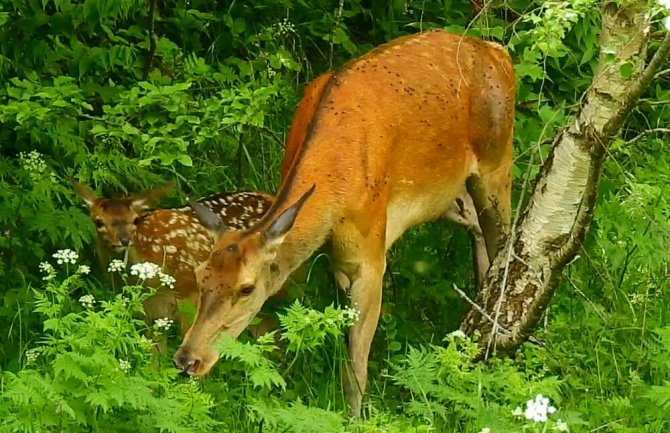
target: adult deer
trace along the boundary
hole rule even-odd
[[[511,61],[506,51],[499,45],[439,30],[396,39],[347,64],[337,72],[320,77],[303,98],[290,134],[304,139],[296,154],[284,162],[288,169],[272,207],[256,226],[246,231],[228,230],[202,206],[194,205],[199,216],[211,228],[222,232],[208,260],[195,269],[200,290],[197,317],[174,358],[175,366],[192,375],[205,375],[219,358],[211,346],[222,332],[237,337],[269,297],[275,293],[290,273],[328,240],[337,285],[351,291],[351,299],[361,316],[349,333],[350,364],[342,377],[352,416],[359,416],[367,378],[367,359],[380,312],[386,250],[411,226],[446,215],[475,229],[475,252],[478,276],[481,280],[509,226],[509,218],[515,83]]]
[[[98,197],[91,189],[79,183],[74,183],[75,190],[88,206],[97,231],[96,242],[96,254],[103,273],[113,258],[122,258],[127,252],[129,264],[148,262],[157,264],[175,278],[174,290],[162,288],[144,304],[149,323],[162,316],[177,319],[177,305],[180,300],[188,300],[196,304],[198,291],[193,269],[208,257],[214,242],[210,231],[201,225],[191,207],[149,210],[149,207],[157,202],[172,188],[170,184],[129,196],[117,198]],[[226,225],[236,229],[245,229],[256,223],[272,204],[272,197],[266,194],[254,192],[217,193],[198,202],[220,217]],[[180,320],[183,335],[190,326],[187,319]],[[110,280],[114,277],[108,274]]]

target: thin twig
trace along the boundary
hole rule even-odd
[[[453,287],[457,294],[463,298],[467,302],[476,310],[486,319],[493,324],[496,321],[489,315],[460,289],[453,283]],[[531,335],[527,338],[529,342],[542,346],[544,346],[544,343],[535,337]],[[498,324],[498,329],[507,334],[512,335],[511,331]]]
[[[155,12],[157,0],[149,0],[149,49],[145,63],[143,73],[143,80],[147,80],[152,67],[155,54],[157,46],[157,41],[158,39],[155,33]]]
[[[598,310],[593,302],[586,295],[583,291],[579,289],[572,279],[568,276],[567,279],[568,281],[575,291],[587,301],[593,309],[596,314],[602,321],[606,323],[606,319],[605,318]]]
[[[329,69],[332,69],[332,65],[334,50],[334,33],[339,27],[344,5],[344,0],[340,0],[338,9],[336,15],[336,19],[334,28],[333,32],[330,36],[330,43],[329,64]]]
[[[632,139],[625,142],[625,145],[631,145],[635,143],[645,137],[652,134],[670,134],[670,128],[655,128],[644,131],[636,136]]]
[[[495,321],[491,316],[486,313],[486,311],[475,302],[466,295],[462,290],[457,287],[454,282],[453,288],[457,293],[460,296],[467,302],[485,318],[494,325]],[[508,330],[502,326],[498,324],[497,327],[502,331],[507,334],[511,335],[511,331]]]

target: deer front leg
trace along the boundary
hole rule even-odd
[[[383,252],[379,257],[360,263],[358,270],[352,278],[351,293],[352,306],[359,311],[359,319],[351,328],[349,334],[349,365],[345,368],[343,378],[344,392],[350,408],[350,417],[360,417],[362,399],[365,392],[368,369],[368,356],[380,314],[382,293],[382,282],[386,264]]]

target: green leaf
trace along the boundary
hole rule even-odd
[[[176,160],[181,164],[185,166],[189,167],[193,166],[193,163],[191,157],[188,155],[183,154],[179,156],[178,156]]]
[[[624,62],[626,63],[621,64],[619,68],[620,73],[623,78],[630,78],[633,74],[634,70],[634,66],[633,64],[629,62]]]

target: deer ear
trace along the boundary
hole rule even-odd
[[[71,181],[75,190],[78,195],[89,207],[93,207],[97,199],[96,194],[89,188],[81,183],[75,181]]]
[[[305,192],[297,202],[288,208],[278,217],[273,221],[265,233],[265,237],[266,241],[275,244],[281,243],[286,235],[292,227],[299,212],[306,200],[311,196],[315,189],[315,183],[309,190]]]
[[[175,182],[170,182],[152,189],[146,190],[140,193],[134,195],[129,198],[132,207],[141,210],[145,210],[149,208],[149,206],[157,202],[166,196],[175,186]]]
[[[207,229],[213,232],[218,233],[222,232],[226,230],[226,228],[221,218],[209,208],[198,201],[194,201],[187,197],[187,201],[189,205],[194,211],[200,223]]]

